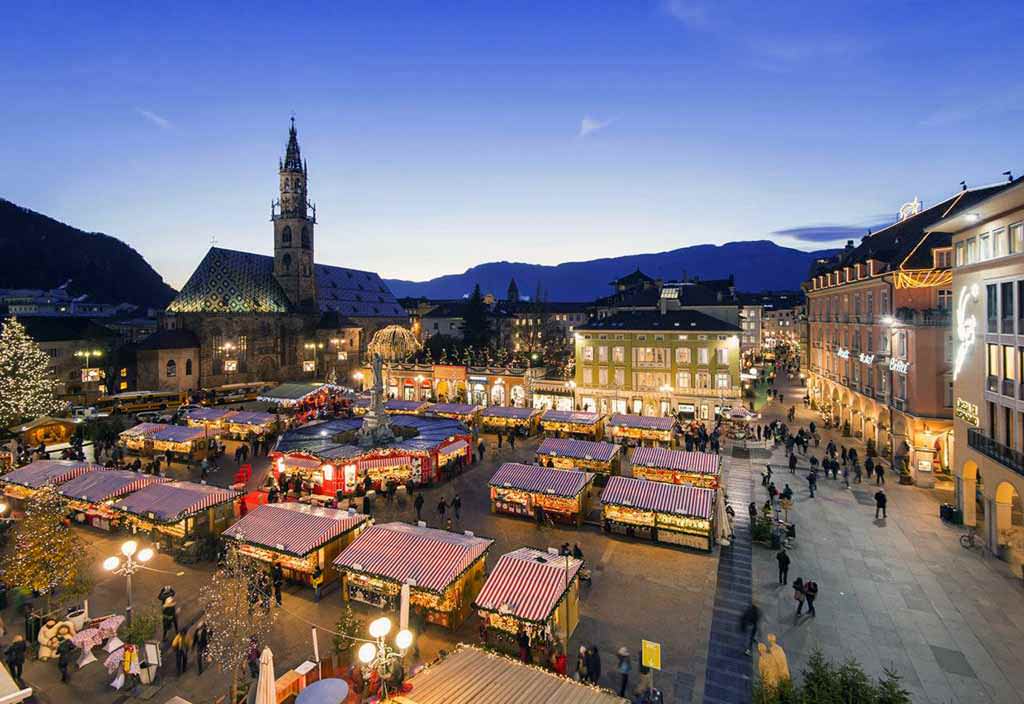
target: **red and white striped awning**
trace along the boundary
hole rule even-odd
[[[402,523],[389,523],[373,526],[364,532],[335,559],[334,564],[341,568],[385,578],[400,583],[413,582],[415,587],[441,593],[476,561],[485,555],[493,540]]]
[[[334,539],[358,527],[369,519],[362,514],[289,502],[287,503],[262,504],[251,511],[224,532],[224,536],[235,540],[302,557],[325,545]]]
[[[646,429],[669,431],[673,428],[674,421],[671,417],[644,416],[628,414],[613,414],[610,419],[609,425],[629,428]]]
[[[567,497],[576,497],[593,478],[593,474],[575,470],[566,470],[514,463],[504,463],[495,473],[489,482],[492,487],[519,489],[530,493],[545,494]]]
[[[59,484],[86,473],[97,471],[103,469],[101,465],[70,460],[37,460],[29,464],[14,470],[0,477],[0,482],[15,484],[34,489],[40,488],[46,484]]]
[[[621,450],[619,445],[611,443],[571,439],[548,438],[543,441],[537,451],[537,455],[547,455],[586,460],[609,461]]]
[[[640,447],[635,450],[631,461],[632,465],[703,474],[716,475],[720,472],[721,460],[720,456],[714,453],[692,452],[654,447]]]
[[[105,469],[81,475],[67,482],[60,487],[59,493],[69,499],[78,500],[93,503],[97,503],[133,492],[151,484],[169,481],[169,479],[130,471],[113,469],[109,470]]]
[[[475,608],[506,614],[524,620],[540,623],[544,623],[558,604],[576,576],[583,562],[570,557],[555,555],[530,548],[522,548],[501,557],[474,602]]]
[[[601,495],[601,504],[609,504],[633,508],[640,510],[674,514],[707,519],[712,518],[715,496],[715,490],[684,485],[680,485],[619,476],[611,476]]]
[[[209,485],[183,481],[152,484],[113,503],[113,508],[144,518],[164,523],[174,523],[215,505],[231,501],[239,496],[238,492]]]
[[[408,456],[400,456],[396,457],[386,457],[361,460],[357,463],[360,470],[379,469],[387,469],[396,468],[412,464],[412,458]]]
[[[439,454],[446,455],[454,454],[464,450],[469,447],[469,443],[465,440],[459,439],[443,447],[439,450]]]

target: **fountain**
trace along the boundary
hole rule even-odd
[[[420,344],[409,330],[399,325],[390,325],[376,332],[367,347],[367,352],[370,356],[373,373],[373,383],[369,409],[363,418],[363,422],[358,434],[359,445],[363,447],[383,446],[395,440],[395,436],[391,428],[390,418],[384,409],[383,365],[385,361],[390,362],[402,361],[420,349]]]

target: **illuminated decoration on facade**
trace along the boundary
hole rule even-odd
[[[843,359],[849,359],[850,355],[850,350],[845,348],[837,348],[836,353],[837,356]]]
[[[977,426],[979,422],[979,411],[978,406],[963,399],[958,397],[956,400],[955,411],[955,416],[959,418],[970,425]]]
[[[977,301],[979,294],[979,288],[977,284],[962,289],[956,312],[956,331],[958,344],[954,363],[953,376],[954,382],[961,370],[968,354],[975,342],[977,325],[976,317],[967,313],[968,305]]]
[[[894,284],[897,289],[927,288],[938,286],[947,286],[952,284],[952,270],[946,270],[908,271],[900,270],[895,272]]]
[[[859,356],[859,361],[864,364],[868,365],[873,364],[875,358],[875,354],[861,353]]]
[[[915,197],[913,201],[906,203],[900,208],[898,216],[898,221],[903,221],[920,213],[922,208],[922,204],[919,198]]]
[[[228,373],[238,372],[238,364],[237,360],[224,360],[224,372]]]
[[[905,375],[909,372],[910,366],[910,362],[894,358],[889,359],[889,370]]]
[[[303,372],[315,372],[315,361],[311,360],[306,360],[308,361],[303,361]]]

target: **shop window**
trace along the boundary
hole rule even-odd
[[[176,377],[176,362],[173,360],[169,360],[166,364],[166,372],[165,374],[167,378]]]

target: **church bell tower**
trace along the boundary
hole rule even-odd
[[[314,250],[313,243],[316,214],[315,206],[307,201],[307,167],[301,158],[295,125],[292,118],[285,158],[279,162],[280,198],[271,205],[271,219],[274,224],[274,276],[282,287],[292,305],[301,310],[314,309],[316,304],[316,290],[314,270]]]

